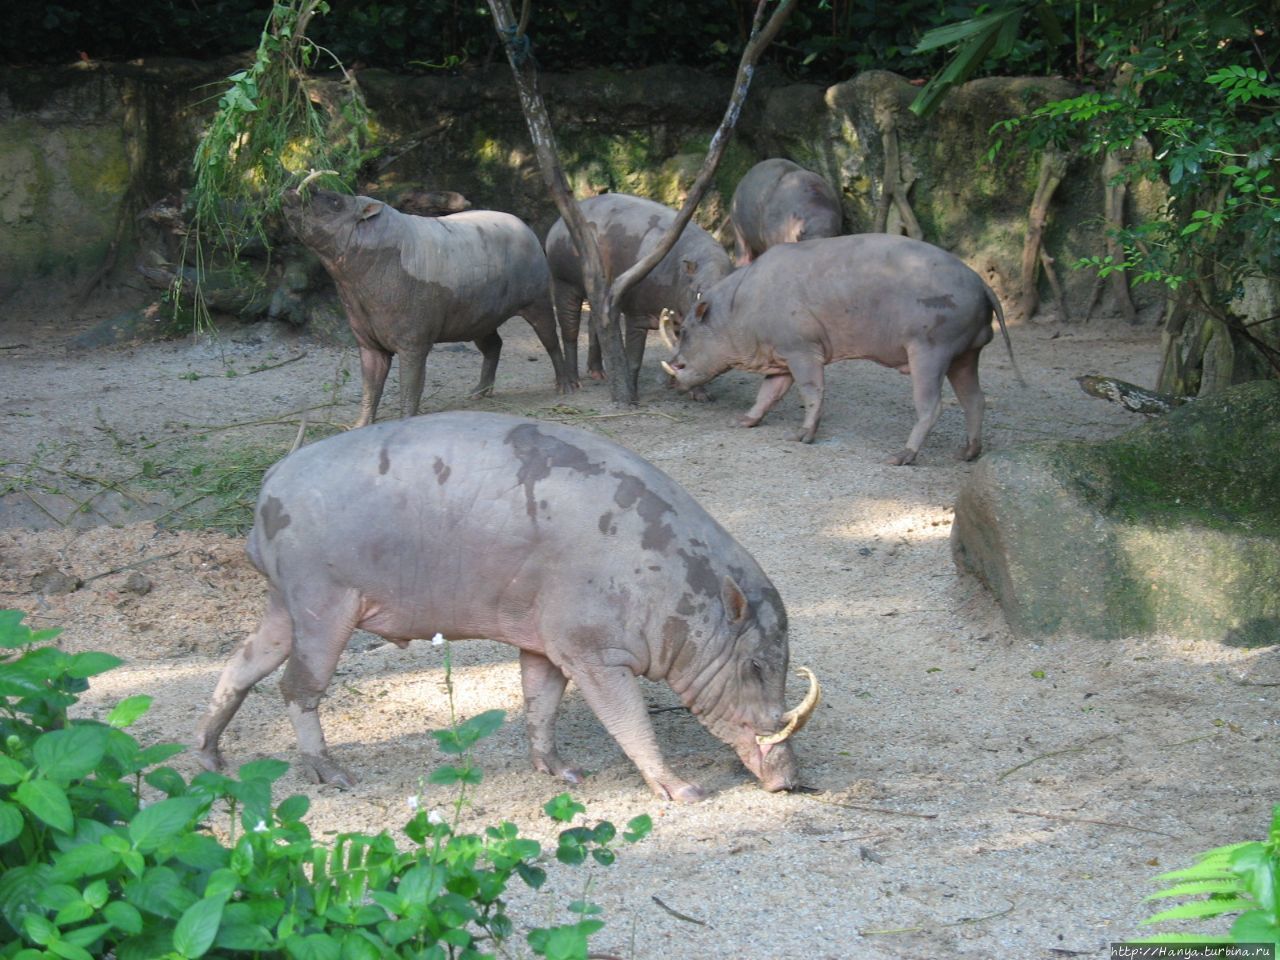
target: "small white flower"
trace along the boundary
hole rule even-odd
[[[410,810],[416,812],[420,806],[420,799],[418,795],[410,795],[406,801]]]
[[[444,822],[444,818],[439,810],[433,809],[428,814],[427,820],[430,824],[437,825]]]
[[[269,828],[264,820],[259,820],[255,827],[253,828],[255,833],[267,832]]]
[[[441,633],[437,632],[431,640],[432,645],[437,647],[443,645],[445,641],[445,639]]]

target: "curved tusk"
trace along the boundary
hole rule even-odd
[[[674,352],[678,349],[677,343],[674,334],[671,319],[671,312],[669,308],[664,308],[660,316],[659,331],[661,337],[665,345]]]
[[[669,375],[674,378],[678,377],[678,374],[675,368],[667,361],[662,361],[661,364],[662,369]]]
[[[820,685],[812,671],[805,667],[797,668],[797,674],[809,678],[809,689],[803,701],[794,709],[784,714],[784,728],[770,735],[758,735],[755,740],[762,746],[776,745],[787,739],[806,725],[821,699]]]
[[[336,170],[314,170],[313,168],[297,187],[297,191],[300,193],[314,180],[324,175],[339,176]]]

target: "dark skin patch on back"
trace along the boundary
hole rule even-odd
[[[441,458],[435,457],[433,464],[433,471],[439,485],[444,485],[448,480],[451,471],[451,467],[443,462]]]
[[[702,554],[691,554],[682,548],[676,552],[686,564],[686,583],[694,592],[713,598],[720,598],[721,581],[712,568],[709,558]]]
[[[598,528],[603,535],[616,535],[617,529],[613,522],[613,516],[611,512],[607,511],[599,517]]]
[[[390,470],[390,462],[387,448],[384,444],[380,451],[379,464],[379,474],[384,475]]]
[[[921,298],[917,301],[924,307],[930,309],[950,309],[954,310],[956,306],[954,299],[949,293],[938,297]]]
[[[605,468],[600,464],[591,462],[585,451],[578,447],[544,433],[535,424],[523,424],[512,429],[505,438],[522,465],[517,472],[517,480],[524,486],[526,495],[526,511],[529,517],[536,518],[537,506],[534,489],[537,482],[550,476],[551,470],[558,467],[589,476],[601,475]]]
[[[260,512],[260,516],[267,539],[272,540],[277,534],[291,523],[291,518],[285,510],[282,502],[274,496],[269,496],[264,503]]]
[[[645,524],[641,542],[642,548],[661,552],[675,539],[675,530],[663,520],[663,514],[675,512],[670,504],[650,490],[644,482],[633,475],[615,471],[610,474],[620,481],[613,500],[624,510],[634,506]]]

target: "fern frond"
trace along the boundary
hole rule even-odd
[[[1225,898],[1196,901],[1185,903],[1142,920],[1140,924],[1144,925],[1171,920],[1192,919],[1204,919],[1230,913],[1237,913],[1253,909],[1257,906],[1254,901],[1240,897]]]
[[[1222,894],[1238,894],[1243,892],[1241,883],[1235,877],[1224,877],[1222,878],[1199,879],[1179,884],[1169,888],[1155,892],[1145,897],[1146,901],[1182,896]]]

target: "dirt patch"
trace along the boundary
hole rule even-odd
[[[663,686],[647,684],[660,744],[675,769],[715,793],[695,807],[659,802],[572,689],[561,715],[562,750],[596,772],[575,793],[595,819],[654,815],[654,835],[593,878],[590,896],[605,907],[608,923],[595,949],[625,957],[889,958],[1106,956],[1107,943],[1135,934],[1152,875],[1212,846],[1263,835],[1276,792],[1274,688],[1242,685],[1274,679],[1274,654],[1166,637],[1108,643],[1068,638],[1032,644],[1012,638],[988,592],[957,576],[948,552],[953,500],[969,467],[951,458],[963,444],[963,418],[952,398],[914,468],[887,467],[913,422],[908,380],[865,362],[828,367],[828,405],[817,443],[805,447],[782,439],[801,420],[800,399],[791,396],[755,431],[727,425],[753,399],[757,378],[730,373],[711,386],[718,402],[696,405],[660,387],[655,343],[642,378],[644,402],[636,411],[615,412],[602,385],[591,383],[573,398],[554,395],[550,362],[519,320],[502,329],[507,341],[493,401],[467,402],[481,359],[470,347],[437,350],[428,360],[426,410],[472,407],[567,420],[629,445],[680,481],[753,553],[778,586],[790,612],[793,661],[813,667],[824,683],[824,705],[797,743],[805,783],[821,792],[771,796],[754,784],[727,747],[712,739]],[[127,661],[91,689],[85,708],[96,714],[137,691],[156,697],[138,736],[188,741],[228,652],[257,622],[265,589],[233,534],[168,529],[178,507],[199,495],[202,476],[248,448],[288,451],[305,410],[312,435],[355,420],[359,393],[357,355],[265,326],[224,331],[219,339],[72,351],[73,323],[0,323],[0,473],[9,492],[0,505],[0,604],[28,611],[37,626],[62,626],[65,648],[109,650]],[[358,633],[321,708],[333,754],[362,780],[347,794],[288,775],[282,789],[311,795],[315,831],[398,829],[426,773],[443,762],[426,731],[448,723],[440,650],[422,642],[402,651]],[[1133,415],[1082,394],[1072,377],[1103,372],[1150,387],[1160,348],[1154,332],[1028,325],[1010,331],[1028,386],[1020,387],[998,342],[984,353],[988,450],[1044,438],[1104,439],[1138,423]],[[512,718],[477,751],[486,777],[463,821],[470,830],[505,818],[540,840],[554,834],[540,808],[562,785],[528,769],[515,653],[500,643],[454,644],[454,677],[462,716],[499,706]],[[264,756],[295,759],[293,739],[272,677],[251,695],[222,743],[233,765]],[[518,922],[546,923],[582,893],[583,872],[557,868],[544,892],[512,891]],[[383,416],[396,411],[395,372]],[[427,791],[427,802],[444,807],[451,795]]]

